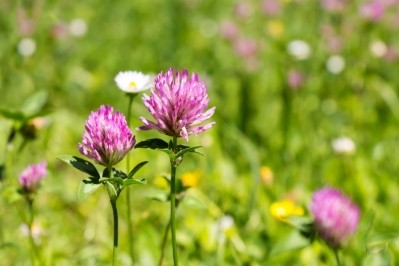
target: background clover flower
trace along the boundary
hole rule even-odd
[[[40,184],[43,179],[47,174],[47,165],[46,161],[43,161],[39,163],[34,165],[30,165],[20,173],[19,179],[19,183],[22,189],[22,193],[23,192],[31,193],[34,192],[39,188]]]
[[[123,91],[127,93],[137,93],[141,91],[149,89],[152,86],[153,78],[149,75],[144,74],[140,72],[134,71],[124,71],[118,73],[115,78],[115,81],[118,87]]]
[[[114,110],[111,106],[107,105],[106,106],[102,105],[96,112],[92,112],[88,118],[85,125],[86,132],[85,130],[81,143],[79,143],[79,151],[85,156],[104,166],[112,166],[121,161],[124,157],[133,147],[135,143],[135,137],[131,132],[128,126],[124,115]]]
[[[188,136],[192,134],[196,135],[212,127],[216,123],[212,122],[204,125],[201,124],[211,117],[215,111],[215,107],[206,110],[209,100],[205,84],[199,81],[198,75],[194,73],[189,77],[188,71],[184,70],[180,72],[176,71],[171,67],[167,72],[158,74],[155,80],[155,87],[151,92],[151,96],[143,95],[143,102],[151,114],[156,120],[155,122],[150,121],[143,117],[139,118],[145,124],[137,129],[142,130],[149,130],[154,129],[170,136],[181,137],[188,141]]]
[[[314,217],[314,225],[317,232],[322,239],[329,245],[334,248],[336,248],[344,244],[350,236],[351,236],[356,232],[360,218],[360,211],[357,205],[355,204],[346,196],[341,191],[329,187],[325,187],[315,192],[312,198],[310,209]]]

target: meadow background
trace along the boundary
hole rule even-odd
[[[126,113],[128,98],[115,86],[114,77],[121,70],[135,70],[155,74],[173,67],[197,73],[207,83],[211,106],[216,106],[216,126],[197,137],[190,137],[189,145],[202,145],[203,156],[187,155],[178,170],[178,177],[188,176],[199,181],[190,188],[177,213],[179,255],[181,265],[334,265],[333,255],[321,241],[304,246],[293,228],[272,216],[270,209],[271,203],[289,199],[302,207],[307,215],[312,192],[326,184],[341,189],[361,206],[362,218],[358,231],[342,254],[345,265],[397,265],[399,258],[399,188],[398,183],[399,161],[399,101],[398,97],[399,71],[399,0],[350,1],[346,0],[257,0],[94,1],[0,1],[0,162],[1,167],[0,200],[0,265],[29,265],[29,245],[23,226],[24,205],[17,192],[19,173],[28,165],[46,159],[50,171],[37,195],[35,202],[37,237],[47,265],[110,265],[112,253],[112,217],[107,195],[103,189],[80,202],[76,191],[85,175],[55,158],[63,154],[80,155],[76,146],[82,137],[86,116],[103,104],[110,104],[118,111]],[[131,166],[146,159],[150,162],[137,175],[147,179],[148,185],[131,187],[133,206],[135,265],[156,265],[160,252],[160,245],[169,214],[168,204],[164,200],[169,190],[161,176],[170,170],[167,156],[154,151],[136,149],[131,154]],[[120,214],[120,265],[132,265],[127,252],[124,195],[118,202]],[[333,150],[332,141],[344,136],[353,140],[356,149],[343,154]],[[140,125],[139,116],[151,117],[138,96],[133,103],[132,129]],[[138,141],[159,136],[157,132],[134,132]],[[171,247],[167,246],[164,265],[172,265]],[[6,142],[13,127],[18,132],[10,145]],[[116,166],[124,170],[123,161]]]

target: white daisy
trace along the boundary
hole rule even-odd
[[[20,55],[24,56],[25,57],[29,57],[34,54],[34,53],[36,50],[36,43],[34,39],[28,38],[23,38],[19,43],[17,48]]]
[[[356,145],[354,141],[351,138],[347,137],[343,136],[345,137],[340,137],[333,140],[331,144],[334,151],[339,154],[352,154],[354,153],[356,149]]]
[[[310,57],[311,53],[311,49],[308,43],[302,40],[292,40],[288,45],[287,49],[289,54],[293,56],[295,59],[300,60],[304,60]]]
[[[345,61],[343,57],[339,55],[333,55],[329,57],[326,64],[326,67],[329,72],[333,74],[338,74],[342,72],[344,70],[345,66]]]
[[[137,93],[141,91],[149,89],[152,86],[153,78],[151,75],[147,75],[140,72],[134,71],[122,71],[117,74],[114,80],[119,88],[123,91],[127,93]]]

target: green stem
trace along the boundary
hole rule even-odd
[[[135,94],[128,94],[127,96],[129,97],[128,106],[127,114],[126,118],[128,126],[130,126],[131,113],[131,109],[134,98],[137,96],[137,93],[133,93]]]
[[[119,189],[115,188],[114,184],[108,183],[106,185],[109,196],[113,214],[113,262],[113,266],[117,265],[118,257],[118,249],[117,251],[118,245],[118,222],[117,201],[119,194]],[[108,166],[109,174],[109,178],[113,178],[112,166]]]
[[[161,253],[160,258],[158,264],[158,266],[162,266],[163,262],[165,246],[166,244],[168,233],[169,232],[171,223],[170,220],[169,221],[166,227],[162,241],[161,248]]]
[[[131,207],[130,192],[130,188],[128,187],[126,187],[126,196],[127,208],[126,212],[127,218],[128,238],[128,243],[129,241],[128,247],[129,245],[129,251],[131,258],[133,265],[134,263],[134,257],[133,240],[134,242],[133,233],[133,228],[131,216]]]
[[[177,248],[176,243],[176,224],[175,220],[176,198],[176,168],[175,159],[171,160],[170,159],[171,165],[171,193],[170,197],[171,205],[170,212],[171,232],[172,242],[173,256],[174,266],[178,266]],[[176,152],[177,142],[177,138],[175,135],[173,138],[173,152]]]
[[[340,257],[339,259],[338,249],[334,249],[334,254],[337,266],[341,266]]]
[[[28,206],[28,210],[29,214],[27,226],[28,226],[29,241],[31,246],[31,258],[32,264],[33,266],[37,264],[35,264],[36,259],[37,259],[40,265],[44,265],[42,262],[38,248],[34,240],[32,228],[33,226],[34,215],[33,204],[33,199],[29,198],[29,196],[25,196],[27,197],[25,198]]]
[[[117,265],[118,255],[117,251],[118,245],[118,214],[117,210],[116,199],[115,200],[111,199],[111,203],[113,214],[113,219],[114,223],[113,230],[114,237],[113,242],[113,266]]]
[[[32,231],[33,218],[32,203],[27,200],[29,212],[29,216],[27,225],[28,227],[29,241],[31,248],[30,255],[31,253],[31,260],[32,266],[35,266],[35,258],[34,245],[35,245],[33,236]]]
[[[127,213],[126,211],[127,218],[128,238],[129,251],[132,262],[134,265],[134,261],[133,236],[133,228],[131,216],[131,209],[130,190],[130,186],[126,187],[126,195]],[[129,99],[128,103],[127,118],[126,116],[128,126],[130,127],[131,111],[132,104],[133,100],[137,94],[128,94]],[[127,153],[126,157],[126,161],[127,173],[129,173],[131,169],[130,168],[130,153]]]

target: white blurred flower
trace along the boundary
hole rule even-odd
[[[32,232],[32,236],[36,244],[39,244],[41,240],[41,238],[44,234],[44,232],[40,225],[33,223],[32,226],[31,230]],[[23,236],[29,237],[29,228],[27,224],[21,224],[20,226],[20,230]]]
[[[114,79],[118,87],[123,91],[129,93],[137,93],[141,91],[149,89],[152,86],[154,78],[150,75],[144,74],[140,72],[134,71],[123,71],[118,73]]]
[[[223,242],[228,238],[229,238],[232,233],[234,230],[234,220],[231,216],[227,215],[226,215],[217,220],[215,225],[214,230],[216,237],[219,242]]]
[[[337,138],[333,140],[331,144],[334,151],[335,152],[338,154],[351,154],[355,152],[356,146],[354,142],[351,138],[347,137],[344,136],[344,137]]]
[[[385,56],[387,54],[387,50],[388,50],[387,46],[384,42],[380,40],[375,40],[377,41],[372,42],[370,46],[370,50],[372,54],[376,57],[380,58]]]
[[[69,25],[69,31],[71,35],[78,37],[84,36],[87,32],[88,27],[86,21],[82,20],[84,19],[77,18],[77,19],[72,20]]]
[[[17,49],[19,53],[20,54],[25,57],[29,57],[29,56],[33,55],[36,50],[36,43],[33,39],[29,38],[23,38],[19,43]]]
[[[338,74],[342,72],[345,67],[345,61],[343,57],[339,55],[333,55],[328,58],[326,65],[327,70],[331,73],[334,74]]]
[[[218,222],[218,224],[219,230],[223,232],[228,230],[232,228],[234,225],[234,220],[231,216],[227,215],[224,215]]]
[[[292,40],[288,45],[287,49],[289,54],[291,55],[298,60],[304,60],[310,57],[311,51],[310,46],[305,41],[301,40]]]

